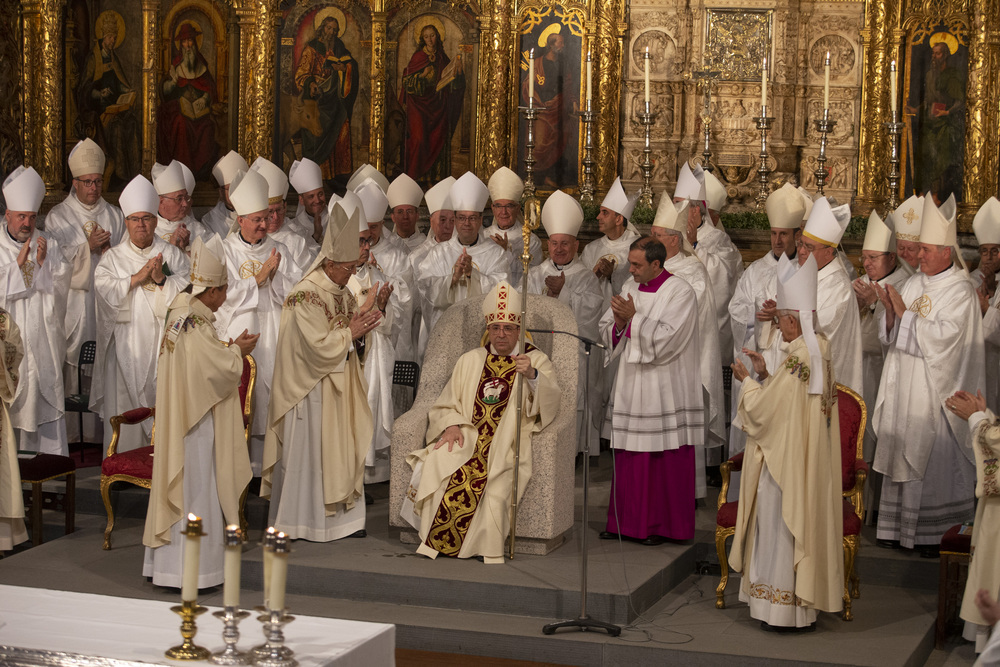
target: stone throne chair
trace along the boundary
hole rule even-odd
[[[518,506],[516,538],[516,553],[547,554],[563,543],[574,523],[575,456],[577,448],[576,420],[578,352],[579,342],[570,335],[531,334],[534,345],[549,356],[553,364],[561,391],[559,411],[553,422],[532,438],[532,477]],[[442,315],[430,337],[416,398],[411,409],[395,421],[391,439],[390,525],[401,528],[401,542],[415,544],[419,539],[416,532],[399,514],[412,472],[405,458],[410,452],[424,447],[429,411],[450,378],[456,362],[462,354],[481,345],[485,327],[482,311],[483,295],[455,304]],[[576,320],[568,307],[554,298],[529,294],[527,304],[527,328],[577,332]]]

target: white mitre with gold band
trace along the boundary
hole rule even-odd
[[[226,155],[219,159],[213,167],[212,174],[220,186],[230,185],[238,172],[247,172],[250,168],[246,160],[236,151],[230,150]]]
[[[620,177],[618,177],[609,189],[601,204],[601,208],[606,208],[615,212],[621,215],[627,220],[631,217],[633,211],[640,194],[641,193],[637,192],[631,196],[627,195],[622,185]]]
[[[765,209],[771,229],[799,229],[806,216],[806,206],[802,195],[796,187],[786,182],[782,187],[772,192],[765,201]]]
[[[505,279],[493,287],[483,301],[482,310],[487,326],[496,323],[521,325],[521,296]]]
[[[364,214],[367,223],[373,223],[383,221],[389,205],[386,195],[377,182],[371,179],[367,179],[357,187],[354,191],[361,201],[364,208]]]
[[[428,208],[429,214],[433,214],[441,210],[454,211],[450,196],[450,192],[452,187],[457,180],[453,177],[449,176],[436,184],[427,191],[424,197]]]
[[[285,200],[289,185],[289,180],[281,168],[265,158],[259,156],[251,166],[250,170],[258,173],[266,180],[267,184],[268,204],[276,204]]]
[[[490,194],[486,185],[471,172],[467,172],[455,181],[450,191],[450,196],[454,211],[472,211],[480,213],[484,210]]]
[[[709,210],[719,212],[727,204],[728,196],[725,187],[721,181],[709,171],[704,171],[705,186],[707,203]]]
[[[661,195],[652,226],[678,232],[682,239],[681,250],[685,255],[694,255],[694,250],[689,241],[686,234],[687,228],[688,210],[692,201],[686,200],[675,204],[666,191]]]
[[[229,197],[237,216],[248,216],[261,211],[265,211],[269,208],[268,187],[267,181],[258,171],[238,171],[231,180]]]
[[[106,162],[105,152],[91,138],[86,138],[76,144],[69,154],[68,163],[72,176],[76,178],[90,174],[103,174]]]
[[[119,198],[119,206],[125,218],[138,213],[146,213],[155,216],[159,206],[159,198],[151,182],[140,174],[134,177],[125,187],[122,191]]]
[[[850,205],[843,205],[832,207],[827,198],[821,197],[814,204],[803,231],[803,236],[830,247],[835,247],[839,244],[850,221]]]
[[[689,199],[700,203],[706,201],[707,197],[707,193],[703,169],[697,164],[693,169],[686,161],[679,171],[673,198],[678,199]]]
[[[990,244],[1000,244],[1000,201],[995,197],[991,196],[980,208],[974,218],[972,227],[979,245]]]
[[[813,322],[818,300],[818,266],[814,255],[810,255],[802,266],[783,253],[778,262],[777,271],[777,289],[776,304],[778,310],[791,310],[798,311],[803,338],[810,355],[808,387],[808,394],[822,394],[824,382],[823,360],[814,328]]]
[[[226,257],[222,242],[218,236],[213,234],[207,242],[196,236],[191,242],[191,274],[192,296],[197,296],[212,287],[217,287],[228,284],[228,274],[226,266]]]
[[[424,194],[419,185],[408,175],[403,173],[393,180],[386,191],[389,207],[394,209],[398,206],[406,206],[419,207]]]
[[[924,200],[923,196],[912,195],[890,214],[897,239],[916,243],[920,241]]]
[[[502,166],[493,173],[488,182],[488,188],[491,198],[494,203],[500,200],[509,200],[519,203],[524,189],[524,184],[521,178],[512,170],[505,166]]]
[[[318,164],[307,158],[303,158],[293,162],[289,170],[289,182],[299,195],[316,190],[324,187],[322,175],[322,171]]]
[[[26,167],[22,165],[9,174],[3,183],[2,190],[8,210],[20,212],[38,212],[45,195],[45,184],[39,174],[31,167]]]
[[[349,179],[346,188],[348,190],[356,190],[365,180],[372,179],[376,183],[383,193],[387,192],[390,184],[387,178],[370,164],[366,163],[359,167]]]
[[[862,249],[874,252],[896,252],[896,238],[893,229],[881,219],[877,212],[873,210],[869,217]]]
[[[542,224],[549,237],[559,234],[564,234],[576,238],[583,223],[584,213],[581,205],[575,198],[560,190],[556,190],[548,198],[542,208],[541,217]]]

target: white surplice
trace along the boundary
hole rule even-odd
[[[90,408],[105,420],[135,407],[155,407],[156,373],[157,360],[167,312],[173,300],[189,283],[190,261],[183,251],[155,237],[149,247],[140,250],[127,238],[106,252],[95,270],[95,290],[97,305],[97,347],[94,378],[91,391]],[[131,288],[131,277],[140,271],[150,259],[162,253],[167,275],[163,286],[157,286],[150,280]],[[128,428],[121,431],[118,451],[123,452],[149,444],[153,423],[148,419],[138,428]],[[112,433],[110,427],[105,429],[104,444],[109,444]]]
[[[414,333],[412,329],[413,307],[413,288],[414,282],[409,259],[409,254],[401,240],[395,237],[395,243],[384,237],[370,247],[370,264],[374,265],[393,286],[393,297],[398,305],[398,315],[391,334],[390,340],[396,351],[396,358],[410,360],[415,359],[414,342]]]
[[[225,239],[237,217],[235,210],[228,208],[223,200],[220,199],[215,206],[203,215],[200,221],[211,233],[215,233],[221,238]]]
[[[516,223],[504,231],[496,224],[481,229],[480,234],[481,238],[495,244],[492,238],[495,234],[507,238],[508,245],[505,251],[508,258],[511,283],[520,291],[523,280],[523,267],[521,259],[524,243],[522,225]],[[530,233],[529,244],[529,251],[532,258],[529,264],[529,270],[541,264],[544,258],[541,241],[535,233]]]
[[[733,361],[731,354],[733,343],[729,318],[728,304],[734,293],[738,281],[744,270],[742,256],[725,231],[714,226],[709,219],[698,228],[695,253],[705,266],[715,298],[717,317],[717,328],[719,335],[722,363],[729,364]]]
[[[619,238],[611,240],[605,235],[588,243],[584,248],[580,258],[583,264],[589,267],[592,271],[600,259],[607,258],[612,264],[614,268],[610,280],[601,279],[600,282],[604,298],[603,310],[609,308],[612,296],[620,293],[624,285],[630,278],[628,259],[630,245],[640,237],[638,233],[630,223]]]
[[[64,319],[72,267],[63,260],[64,255],[58,241],[36,229],[30,238],[31,250],[23,267],[18,267],[17,258],[23,245],[12,238],[5,227],[0,232],[0,307],[8,311],[22,331],[25,351],[20,367],[17,392],[10,409],[11,422],[16,430],[20,449],[66,455],[68,451],[65,431],[63,365],[65,359],[66,339],[64,332]],[[47,237],[47,254],[41,266],[37,265],[38,238]]]

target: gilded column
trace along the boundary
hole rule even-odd
[[[277,0],[258,0],[256,7],[256,16],[248,74],[251,97],[249,101],[251,111],[249,117],[241,115],[247,125],[246,148],[240,153],[251,163],[260,155],[270,160],[273,150],[276,81],[274,76],[276,55],[277,26],[279,19],[277,8]]]
[[[23,132],[25,163],[35,168],[46,183],[48,197],[61,197],[63,186],[64,162],[63,139],[63,110],[62,15],[65,0],[25,0],[21,6],[24,19],[22,88],[24,97],[24,127]]]
[[[516,112],[516,97],[512,97],[511,86],[511,71],[517,71],[519,80],[519,62],[515,60],[513,35],[515,27],[512,0],[494,0],[488,19],[482,21],[480,38],[477,145],[475,171],[481,178],[486,178],[501,166],[511,165],[510,136],[512,131],[511,114]]]
[[[372,0],[372,36],[371,91],[369,162],[379,171],[383,171],[385,163],[384,155],[386,80],[386,49],[387,19],[384,0]]]
[[[895,53],[895,46],[890,44],[890,36],[897,26],[893,25],[897,15],[896,3],[900,0],[866,0],[864,26],[861,32],[861,40],[864,54],[861,109],[858,138],[859,146],[857,193],[853,207],[855,214],[866,215],[873,209],[882,205],[886,198],[885,186],[887,177],[889,148],[888,134],[883,124],[889,121],[888,104],[888,75],[891,53]]]
[[[981,204],[991,196],[996,195],[998,187],[998,160],[997,147],[1000,136],[998,107],[1000,103],[1000,86],[996,74],[1000,69],[1000,43],[996,23],[1000,16],[1000,0],[977,0],[971,13],[973,21],[969,35],[969,76],[966,96],[967,114],[964,166],[963,201],[959,207],[960,229],[969,232],[972,218]]]
[[[256,135],[254,123],[256,97],[254,81],[255,41],[255,24],[257,16],[257,10],[252,0],[245,0],[234,5],[238,28],[238,51],[240,55],[238,83],[238,106],[236,134],[236,150],[247,159],[253,153],[256,143]]]
[[[598,191],[606,191],[618,175],[618,168],[620,141],[620,114],[623,64],[626,60],[624,37],[628,28],[625,0],[592,0],[590,12],[596,19],[597,29],[594,54],[595,90],[596,107],[599,111],[595,125],[594,149],[595,171],[595,186]]]
[[[142,59],[142,90],[143,96],[142,129],[142,173],[149,174],[156,159],[156,142],[157,114],[159,102],[159,85],[158,78],[160,69],[159,26],[159,0],[143,0],[142,6],[143,26]]]

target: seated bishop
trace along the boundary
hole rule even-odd
[[[158,354],[168,308],[175,298],[189,283],[190,261],[183,251],[155,235],[158,197],[151,183],[139,174],[123,189],[119,201],[125,216],[127,238],[106,252],[95,270],[95,287],[97,306],[97,347],[94,376],[90,398],[90,408],[104,420],[138,407],[153,407],[156,403],[156,375]],[[148,445],[152,435],[152,423],[148,419],[138,428],[122,429],[117,450],[126,451]],[[112,429],[105,428],[105,448],[110,442]]]
[[[603,312],[603,294],[596,275],[577,256],[579,245],[577,237],[583,222],[583,210],[578,201],[560,189],[550,195],[542,209],[542,223],[548,236],[548,258],[540,264],[529,269],[528,282],[528,293],[545,295],[560,300],[571,308],[576,319],[579,334],[593,341],[599,340],[598,322]],[[588,360],[584,346],[580,345],[577,434],[579,441],[578,451],[583,451],[583,443],[587,442],[591,457],[600,454],[597,426],[601,418],[602,394],[596,389],[590,392],[589,421],[585,422],[584,398],[586,384],[595,387],[601,386],[603,374],[603,355],[598,348],[592,348],[589,358],[589,376],[586,364]]]
[[[224,239],[235,221],[236,213],[229,196],[232,181],[238,172],[250,170],[246,160],[235,151],[231,150],[227,154],[218,160],[212,169],[212,174],[218,185],[219,198],[217,204],[201,217],[201,222],[209,231]]]
[[[151,171],[151,179],[159,198],[158,216],[156,234],[165,241],[187,252],[193,239],[197,237],[205,241],[212,235],[209,229],[191,215],[191,194],[194,188],[194,177],[186,166],[173,159],[169,165],[154,164]]]
[[[365,461],[372,442],[373,422],[362,365],[368,352],[369,334],[383,318],[375,302],[374,289],[360,305],[348,286],[359,262],[359,229],[363,215],[355,204],[349,216],[342,201],[333,202],[321,252],[284,303],[279,331],[264,456],[261,497],[270,500],[269,523],[292,538],[326,542],[346,537],[365,537],[366,511],[364,496]]]
[[[416,552],[435,559],[439,554],[459,558],[482,557],[485,563],[503,563],[503,546],[508,535],[513,483],[515,434],[520,431],[517,496],[520,500],[531,478],[531,436],[552,422],[559,408],[560,392],[551,360],[526,339],[523,352],[520,347],[521,297],[505,280],[492,288],[482,304],[486,327],[482,346],[465,353],[458,359],[449,382],[428,414],[427,447],[406,457],[413,472],[401,515],[419,531],[421,543]],[[518,382],[524,383],[520,416],[516,407]]]
[[[237,173],[231,184],[230,197],[237,215],[231,232],[222,243],[229,272],[227,300],[216,313],[216,328],[221,340],[235,339],[244,331],[261,336],[255,357],[257,367],[255,402],[258,407],[254,412],[250,443],[251,458],[255,475],[260,475],[267,416],[266,411],[271,391],[276,345],[283,303],[301,276],[301,271],[285,259],[289,254],[284,245],[270,238],[266,232],[269,210],[266,179],[255,171]]]
[[[197,238],[192,242],[191,291],[179,294],[170,306],[157,369],[156,438],[152,483],[143,537],[145,548],[143,574],[159,586],[180,587],[183,575],[185,515],[193,514],[201,518],[204,536],[201,540],[197,587],[204,588],[219,585],[224,581],[224,526],[240,523],[240,499],[252,478],[244,427],[240,389],[245,355],[252,353],[258,336],[243,334],[228,346],[217,338],[213,316],[226,298],[227,271],[221,242],[214,234],[206,244]]]
[[[733,362],[734,377],[742,381],[737,420],[747,435],[735,532],[729,563],[742,574],[739,599],[749,604],[750,616],[761,621],[763,628],[807,629],[814,625],[819,611],[840,612],[844,590],[843,519],[840,431],[834,368],[827,339],[814,329],[817,304],[817,270],[815,257],[809,257],[801,267],[782,256],[777,269],[777,324],[784,342],[785,358],[775,368],[767,368],[762,355],[747,349],[758,379],[752,379],[742,361]]]
[[[492,241],[484,241],[481,236],[483,212],[489,196],[488,188],[472,172],[467,172],[453,184],[449,194],[455,215],[455,232],[449,240],[440,244],[430,251],[418,267],[418,288],[428,309],[427,317],[428,331],[432,331],[440,316],[450,306],[469,297],[483,295],[498,283],[509,279],[509,259],[504,251]]]

